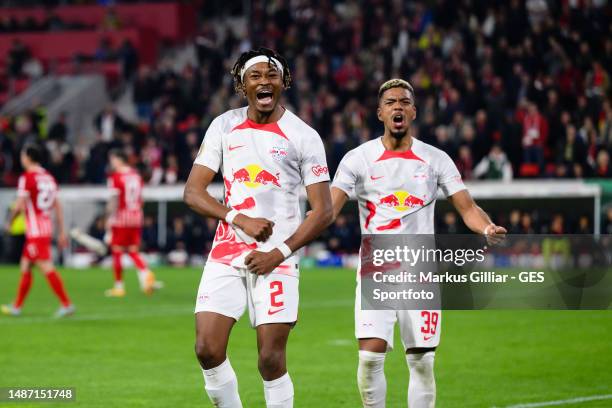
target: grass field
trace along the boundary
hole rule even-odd
[[[77,388],[77,402],[72,404],[4,404],[13,407],[39,406],[123,407],[211,407],[204,394],[202,377],[193,353],[193,304],[201,270],[164,268],[156,272],[167,288],[149,299],[138,292],[135,272],[126,271],[128,297],[121,299],[104,299],[103,292],[112,282],[112,272],[98,269],[62,271],[68,290],[78,308],[76,316],[60,321],[49,318],[58,306],[42,276],[36,272],[34,286],[20,318],[0,317],[0,386],[60,386]],[[549,311],[458,311],[445,313],[441,346],[437,352],[436,365],[439,407],[502,407],[516,404],[612,394],[612,313],[608,311],[587,312]],[[296,388],[295,407],[360,407],[355,379],[357,350],[353,335],[354,271],[336,269],[302,270],[300,320],[289,341],[289,369]],[[265,407],[261,382],[256,366],[255,333],[244,318],[236,327],[231,338],[229,354],[238,377],[244,407]],[[397,348],[387,357],[388,407],[405,407],[408,373],[402,352]],[[12,301],[19,276],[15,267],[0,267],[0,303]],[[611,399],[563,406],[611,407]]]

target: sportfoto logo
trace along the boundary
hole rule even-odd
[[[327,166],[316,165],[311,168],[314,175],[318,177],[319,176],[323,174],[328,174],[329,171]]]

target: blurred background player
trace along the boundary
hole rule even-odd
[[[410,128],[416,116],[413,87],[402,79],[391,79],[379,88],[377,116],[384,125],[384,135],[367,142],[349,152],[341,161],[332,185],[332,198],[335,217],[339,214],[350,195],[357,198],[359,208],[362,234],[434,234],[434,210],[437,191],[440,187],[471,230],[477,233],[488,235],[505,234],[506,230],[493,224],[487,214],[475,203],[465,187],[457,168],[446,152],[411,137]],[[384,373],[384,362],[387,350],[393,347],[394,325],[398,323],[410,373],[408,392],[408,407],[413,408],[431,408],[435,406],[434,354],[440,340],[441,310],[361,310],[360,271],[358,271],[355,307],[355,333],[359,343],[358,385],[364,407],[381,408],[385,406],[386,392],[386,381]]]
[[[124,297],[126,292],[122,276],[121,258],[123,253],[127,252],[138,270],[138,277],[141,289],[146,294],[150,295],[156,287],[155,276],[149,268],[139,252],[141,239],[141,232],[143,220],[143,204],[142,197],[143,181],[139,173],[129,165],[126,153],[119,149],[110,149],[109,154],[109,161],[112,172],[108,178],[108,186],[111,191],[111,197],[107,205],[108,223],[111,237],[110,242],[115,282],[113,288],[106,290],[105,295],[109,297]]]
[[[298,307],[298,259],[293,253],[318,236],[330,223],[332,214],[328,171],[323,143],[318,133],[279,103],[283,90],[289,87],[291,79],[286,60],[272,50],[261,48],[241,54],[232,71],[236,91],[246,97],[249,106],[228,111],[214,119],[207,131],[185,187],[184,201],[200,215],[221,220],[203,272],[196,303],[196,353],[203,370],[206,391],[215,406],[229,408],[241,407],[237,379],[226,354],[231,329],[247,308],[252,326],[257,329],[258,367],[263,380],[266,407],[284,408],[293,407],[294,388],[286,367],[286,345],[290,331],[297,321]],[[225,182],[225,205],[221,204],[206,191],[207,187],[220,169]],[[301,185],[305,186],[312,213],[302,224],[300,215],[299,194]]]
[[[61,306],[54,316],[63,317],[73,314],[75,309],[66,292],[61,278],[57,272],[51,258],[51,244],[53,232],[53,224],[50,211],[55,210],[57,224],[59,232],[58,239],[58,246],[63,249],[67,243],[64,225],[62,209],[57,196],[58,189],[55,179],[41,166],[42,154],[40,148],[34,145],[26,145],[20,155],[21,163],[25,171],[20,177],[18,182],[17,201],[10,214],[5,227],[9,228],[20,213],[25,212],[26,222],[26,240],[20,262],[21,278],[18,288],[17,297],[12,305],[1,305],[2,314],[20,316],[23,303],[32,285],[32,266],[36,264],[45,275],[52,290],[60,300]]]

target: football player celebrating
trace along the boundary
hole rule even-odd
[[[402,79],[391,79],[379,88],[377,116],[384,125],[384,135],[365,143],[346,154],[340,164],[332,184],[332,196],[334,216],[338,215],[350,195],[358,200],[362,234],[434,234],[434,206],[439,186],[458,211],[469,228],[476,233],[494,236],[505,234],[506,230],[493,224],[485,212],[477,206],[464,186],[459,173],[451,158],[444,152],[412,137],[410,131],[416,112],[413,87]],[[355,310],[355,333],[359,343],[358,385],[364,407],[385,407],[386,383],[384,372],[384,362],[387,349],[392,348],[395,322],[399,324],[410,375],[408,390],[408,404],[410,408],[429,408],[435,405],[434,355],[440,339],[441,314],[439,310],[361,310],[360,276],[358,271]]]
[[[220,407],[241,407],[236,376],[226,355],[228,340],[232,328],[247,308],[251,324],[257,330],[258,365],[263,381],[266,406],[280,408],[293,406],[293,385],[286,367],[286,346],[290,330],[296,324],[298,311],[298,260],[294,252],[318,236],[330,224],[332,215],[328,172],[323,144],[319,134],[279,103],[281,93],[292,83],[286,60],[270,49],[261,48],[241,54],[232,71],[236,90],[247,98],[248,106],[226,112],[214,119],[207,131],[185,187],[184,200],[199,215],[220,219],[215,238],[203,272],[196,301],[196,353],[203,370],[206,391],[214,405]],[[225,187],[225,201],[222,205],[206,191],[218,171],[223,175]],[[312,213],[302,224],[300,215],[299,196],[301,184],[305,186]]]

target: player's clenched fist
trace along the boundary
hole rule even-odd
[[[274,222],[271,221],[264,218],[252,218],[247,216],[243,214],[238,214],[233,223],[248,235],[252,237],[256,240],[260,242],[265,242],[272,234],[273,230]]]
[[[269,273],[279,266],[284,259],[284,257],[280,251],[276,249],[269,252],[262,252],[255,250],[248,254],[245,260],[245,264],[250,272],[260,275],[264,275]]]

